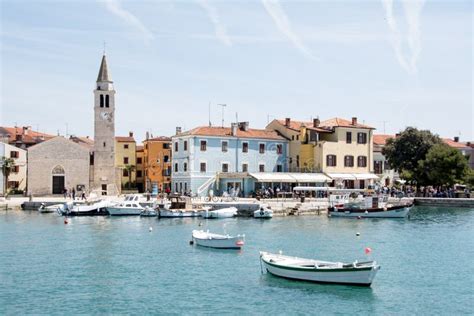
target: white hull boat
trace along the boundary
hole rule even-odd
[[[139,204],[140,195],[127,195],[123,201],[116,205],[111,206],[106,208],[110,216],[136,216],[140,215],[145,208]]]
[[[254,218],[262,218],[266,219],[274,217],[273,216],[273,210],[267,207],[261,206],[260,208],[253,213]]]
[[[231,218],[237,215],[238,209],[235,207],[229,207],[227,208],[220,209],[214,210],[207,210],[203,211],[202,216],[204,218]]]
[[[193,217],[197,217],[201,216],[202,211],[198,209],[180,209],[175,210],[163,208],[159,208],[159,217],[166,218],[174,218]]]
[[[104,216],[108,215],[107,207],[109,207],[113,204],[109,201],[101,200],[100,201],[92,202],[87,204],[83,204],[79,205],[69,206],[62,211],[61,210],[61,214],[67,216]]]
[[[154,209],[149,207],[146,207],[140,214],[140,216],[145,217],[154,217],[158,216],[158,212]]]
[[[363,218],[403,218],[407,217],[410,211],[411,206],[400,206],[398,207],[389,208],[369,209],[361,209],[341,208],[335,207],[329,208],[328,214],[332,217],[340,217]]]
[[[47,206],[46,207],[44,203],[42,203],[38,210],[41,213],[51,213],[55,212],[62,213],[65,207],[64,203],[62,204],[56,204]]]
[[[380,266],[374,261],[346,263],[338,262],[330,262],[286,256],[279,254],[274,254],[266,252],[260,252],[260,259],[267,271],[271,274],[284,278],[322,283],[347,284],[352,285],[367,286],[371,285]]]
[[[239,235],[235,236],[215,234],[208,231],[198,230],[193,230],[192,234],[193,242],[194,244],[205,247],[224,249],[240,249],[244,246],[245,235]]]

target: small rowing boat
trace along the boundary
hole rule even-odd
[[[200,246],[213,248],[228,249],[241,249],[244,244],[245,235],[239,235],[235,236],[215,234],[208,231],[198,230],[193,230],[192,235],[193,243]]]

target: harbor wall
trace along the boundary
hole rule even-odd
[[[474,208],[474,198],[424,198],[418,197],[414,199],[415,205],[422,206],[447,207],[457,207],[470,208]]]

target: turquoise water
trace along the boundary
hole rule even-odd
[[[452,209],[414,208],[410,220],[347,219],[318,216],[275,218],[270,220],[238,219],[221,220],[87,217],[70,219],[69,225],[63,225],[63,219],[54,214],[16,211],[0,211],[0,314],[96,314],[100,313],[167,314],[351,314],[454,315],[474,313],[474,210]],[[281,251],[285,254],[329,260],[346,261],[376,259],[382,267],[370,288],[335,285],[324,285],[287,280],[261,273],[258,250]],[[205,249],[189,245],[192,230],[199,228],[199,222],[214,232],[246,233],[246,245],[242,251]],[[371,247],[373,252],[369,256],[364,253],[364,247]]]

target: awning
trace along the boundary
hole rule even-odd
[[[369,173],[364,173],[360,174],[353,174],[356,179],[359,180],[367,180],[374,179],[378,180],[380,178],[377,175]]]
[[[270,172],[262,172],[258,173],[250,173],[250,176],[254,178],[259,182],[276,182],[274,183],[280,182],[291,183],[296,182],[294,178],[289,175],[288,173]]]
[[[347,180],[354,180],[356,179],[353,174],[345,173],[326,173],[326,175],[330,177],[330,178],[334,180],[338,179]]]
[[[331,178],[327,177],[325,174],[321,173],[291,173],[291,176],[295,179],[297,183],[322,183],[331,181]]]

